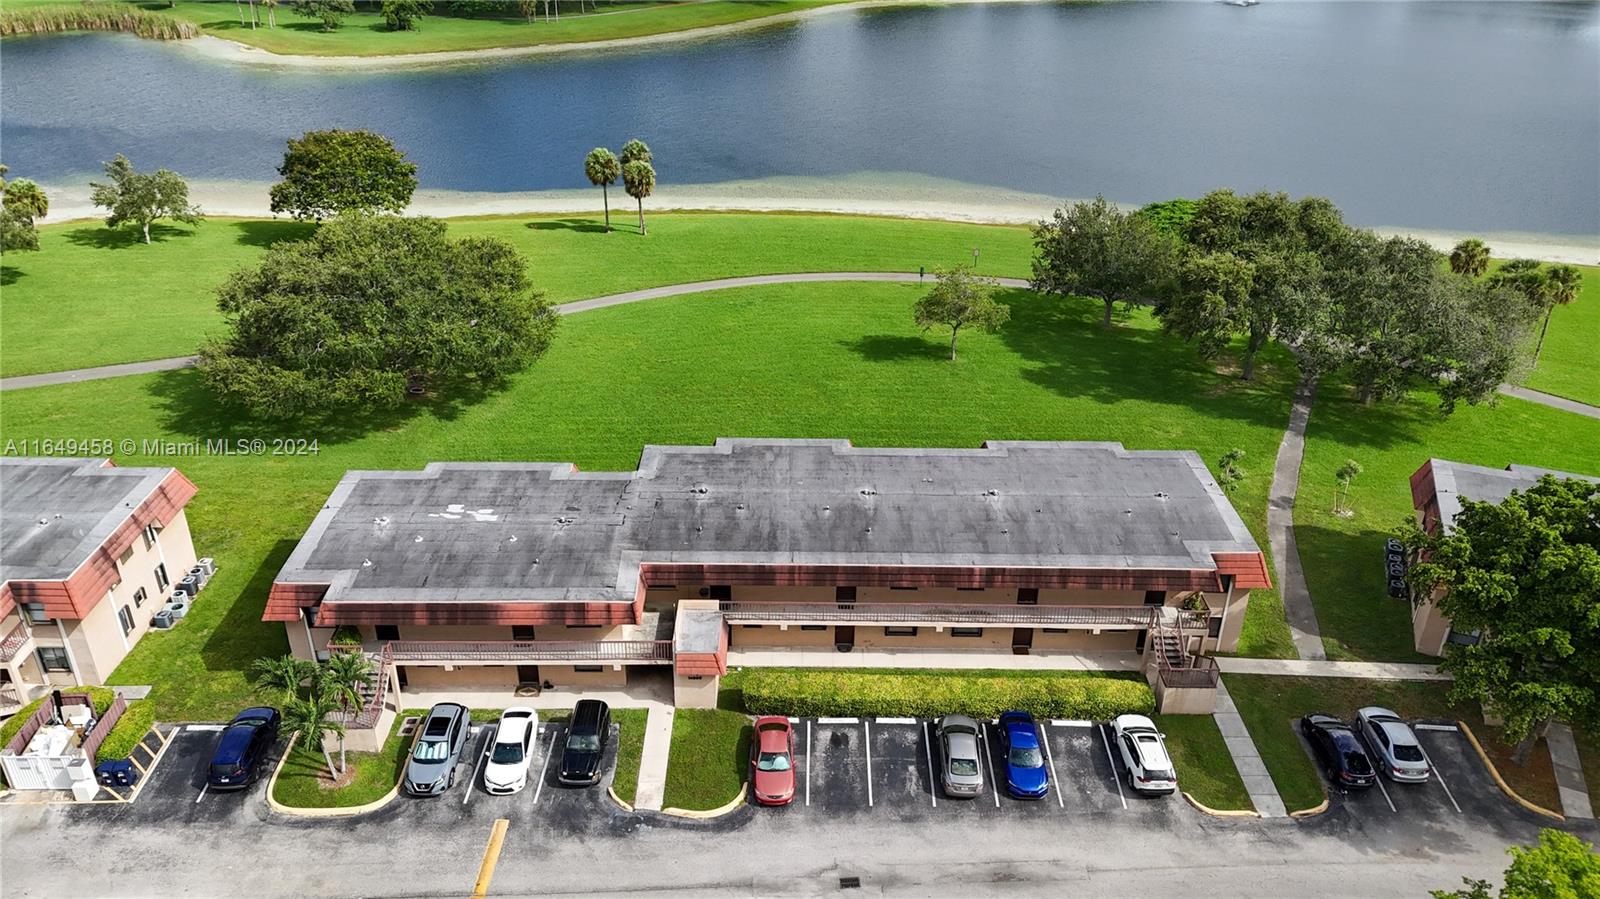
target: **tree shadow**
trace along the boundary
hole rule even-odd
[[[264,248],[269,248],[280,242],[308,239],[314,233],[317,227],[315,223],[290,220],[247,220],[228,223],[237,233],[236,242],[242,245]]]
[[[1384,543],[1391,533],[1366,526],[1349,532],[1323,526],[1298,524],[1294,527],[1297,547],[1307,579],[1307,584],[1323,635],[1357,658],[1399,661],[1419,661],[1425,658],[1414,650],[1410,603],[1388,595]]]
[[[19,269],[13,266],[4,265],[0,265],[0,286],[9,286],[14,284],[22,278],[24,273]]]
[[[66,240],[76,246],[97,249],[124,249],[132,247],[145,246],[142,233],[139,228],[130,226],[112,227],[100,225],[78,228],[66,233]],[[172,238],[193,238],[196,230],[157,223],[152,225],[150,230],[152,243],[165,241]]]
[[[840,341],[841,345],[852,350],[866,360],[876,362],[899,361],[913,359],[948,361],[948,346],[945,342],[929,340],[919,336],[895,335],[868,335],[851,340]]]
[[[526,227],[533,230],[542,231],[568,230],[585,233],[605,233],[606,229],[602,220],[598,221],[588,219],[566,218],[562,219],[541,220],[527,223]],[[613,231],[623,230],[614,223]]]
[[[1357,399],[1354,387],[1343,379],[1331,379],[1319,385],[1311,417],[1307,427],[1308,438],[1333,441],[1351,448],[1385,449],[1417,441],[1431,428],[1445,419],[1437,405],[1437,396],[1430,391],[1412,393],[1397,401],[1389,400],[1363,404]],[[1498,397],[1492,397],[1490,402],[1498,402]]]
[[[290,650],[282,623],[261,621],[272,583],[297,544],[294,539],[283,539],[276,542],[230,605],[224,617],[218,622],[200,649],[201,658],[207,670],[224,671],[243,671],[246,679],[254,687],[260,677],[251,669],[254,660],[286,654]]]

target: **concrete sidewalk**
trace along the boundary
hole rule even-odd
[[[1304,577],[1295,540],[1293,515],[1305,445],[1305,434],[1314,393],[1314,385],[1302,384],[1297,387],[1288,425],[1280,443],[1275,461],[1273,478],[1270,486],[1267,519],[1269,543],[1278,586],[1297,653],[1302,659],[1323,660],[1326,656],[1315,612]]]
[[[1579,754],[1573,734],[1569,726],[1561,723],[1552,723],[1547,731],[1546,740],[1551,757],[1556,778],[1563,812],[1568,818],[1581,819],[1591,819],[1595,818]]]
[[[649,708],[634,806],[638,809],[658,811],[662,808],[675,710],[671,705],[652,704]]]
[[[1285,817],[1287,812],[1270,774],[1260,757],[1256,747],[1224,684],[1219,683],[1214,719],[1223,737],[1256,811],[1263,817]]]
[[[1366,662],[1355,662],[1215,657],[1222,673],[1291,676],[1358,678],[1358,679],[1447,681],[1453,679],[1448,674],[1441,672],[1433,664]]]
[[[1504,383],[1498,389],[1499,393],[1580,415],[1600,419],[1600,407],[1590,405],[1534,390]]]

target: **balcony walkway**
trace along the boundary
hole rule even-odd
[[[864,603],[723,601],[718,605],[729,623],[841,624],[898,624],[1011,626],[1143,629],[1155,627],[1160,619],[1160,607],[1137,605],[1105,606],[981,604],[893,602]]]
[[[1003,650],[944,651],[907,649],[866,649],[858,647],[847,653],[838,652],[831,646],[808,648],[791,647],[777,648],[729,648],[727,659],[730,668],[743,666],[762,667],[956,669],[975,669],[1109,671],[1140,671],[1143,659],[1133,651],[1086,653],[1034,649],[1029,655],[1013,655]]]

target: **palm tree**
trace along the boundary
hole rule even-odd
[[[280,657],[259,659],[252,665],[252,669],[259,677],[259,686],[280,690],[286,703],[294,700],[302,684],[317,674],[315,662],[299,659],[291,655],[285,655]]]
[[[1548,300],[1535,354],[1534,365],[1537,366],[1551,316],[1556,305],[1568,305],[1575,299],[1581,286],[1582,275],[1578,269],[1569,265],[1557,265],[1548,270],[1545,275],[1545,295]]]
[[[608,233],[612,230],[609,219],[608,185],[614,183],[621,175],[621,165],[615,155],[608,148],[595,148],[587,155],[584,165],[586,175],[593,185],[602,186],[606,229]]]
[[[642,207],[642,200],[652,194],[656,183],[655,171],[649,161],[634,161],[624,164],[622,175],[626,192],[638,201],[639,219],[639,233],[643,235],[647,232]]]
[[[635,138],[628,141],[623,145],[621,152],[621,162],[624,166],[632,162],[640,162],[653,163],[653,157],[650,149],[643,141]]]
[[[292,699],[286,705],[283,714],[284,720],[291,730],[299,732],[303,738],[312,741],[321,749],[331,777],[335,780],[342,776],[344,723],[328,719],[328,713],[332,711],[331,704],[325,696],[314,694],[309,699]],[[336,734],[341,742],[341,766],[337,768],[325,744],[325,737],[330,734]]]
[[[319,689],[347,713],[360,707],[364,701],[363,691],[372,685],[374,668],[370,659],[361,651],[347,651],[333,654],[320,670]]]
[[[1487,269],[1490,255],[1490,248],[1477,238],[1470,238],[1462,241],[1454,247],[1449,257],[1450,267],[1455,273],[1479,278]]]

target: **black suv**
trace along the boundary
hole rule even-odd
[[[610,722],[609,708],[604,701],[587,699],[577,702],[568,731],[558,776],[559,783],[566,785],[581,786],[597,783],[601,778],[602,761],[609,738]]]
[[[1356,790],[1369,788],[1376,783],[1376,773],[1369,757],[1349,725],[1336,717],[1322,713],[1314,713],[1301,718],[1300,728],[1330,780],[1343,790]]]

